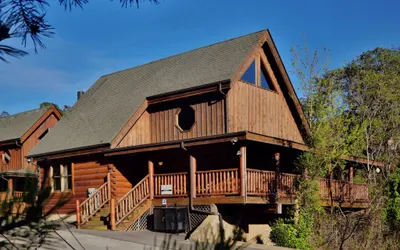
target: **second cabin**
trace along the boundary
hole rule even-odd
[[[265,30],[211,45],[101,77],[65,115],[59,123],[30,154],[39,164],[43,184],[52,186],[54,193],[49,206],[56,203],[58,197],[68,194],[72,199],[58,211],[65,214],[76,211],[77,225],[90,228],[144,229],[148,215],[163,206],[187,206],[189,196],[197,207],[207,210],[211,204],[216,204],[222,213],[241,209],[245,226],[265,217],[257,215],[265,213],[279,213],[294,205],[296,190],[296,181],[302,173],[296,172],[294,162],[300,153],[308,149],[305,143],[310,131],[301,106],[269,31]],[[327,178],[320,180],[321,195],[326,202],[335,202],[354,209],[362,208],[369,198],[367,185],[351,183],[358,164],[362,164],[362,159],[348,161],[349,174],[340,179]],[[109,218],[103,222],[95,214],[104,215]],[[194,227],[194,222],[190,221],[190,229]]]

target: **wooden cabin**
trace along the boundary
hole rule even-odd
[[[244,214],[265,213],[269,211],[275,213],[293,205],[295,201],[296,181],[301,173],[295,171],[294,161],[299,154],[308,149],[304,141],[309,134],[309,127],[296,94],[269,31],[264,30],[103,76],[92,86],[72,108],[67,111],[64,117],[30,154],[41,167],[42,182],[53,186],[54,194],[49,206],[54,205],[59,197],[66,194],[71,196],[70,201],[58,211],[63,214],[76,212],[78,225],[94,228],[105,227],[95,214],[104,216],[112,228],[136,229],[145,227],[146,218],[159,207],[187,205],[190,196],[198,208],[209,209],[209,204],[216,204],[221,211],[251,211]],[[320,179],[321,195],[328,203],[330,189],[333,201],[349,207],[360,208],[369,198],[368,187],[363,184],[353,184],[350,175],[346,182],[330,179]],[[43,176],[50,176],[44,181]]]
[[[0,201],[16,196],[22,196],[24,190],[26,178],[36,178],[37,174],[37,168],[33,163],[28,161],[26,157],[33,147],[37,145],[61,118],[61,114],[55,106],[32,110],[0,118],[0,153],[1,157],[0,166]]]

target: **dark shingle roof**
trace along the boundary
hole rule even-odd
[[[48,109],[36,109],[32,110],[5,117],[0,118],[0,142],[9,140],[18,139],[24,135],[47,110]]]
[[[147,97],[160,94],[199,86],[230,79],[254,46],[255,46],[265,31],[255,33],[222,42],[159,60],[146,64],[100,77],[96,82],[71,109],[67,111],[61,120],[43,140],[31,151],[29,155],[37,155],[106,143],[110,143]]]

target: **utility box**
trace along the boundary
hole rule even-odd
[[[173,233],[185,232],[188,231],[189,220],[188,219],[188,209],[185,207],[160,207],[153,210],[154,216],[154,231]]]

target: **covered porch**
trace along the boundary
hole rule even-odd
[[[187,204],[189,195],[193,198],[194,204],[280,204],[291,205],[295,203],[297,188],[302,175],[295,167],[294,163],[301,150],[288,145],[279,145],[243,138],[236,135],[230,138],[213,138],[214,144],[210,141],[205,144],[195,144],[195,141],[176,143],[174,148],[166,145],[135,153],[131,152],[127,154],[121,153],[113,155],[116,168],[120,170],[127,180],[131,181],[132,186],[146,179],[146,184],[142,192],[148,194],[154,205],[171,204]],[[362,207],[362,204],[369,201],[369,193],[367,184],[359,184],[351,182],[353,171],[349,171],[349,175],[344,181],[336,180],[332,177],[319,179],[319,187],[322,200],[329,204],[333,202],[340,203],[348,207]]]

